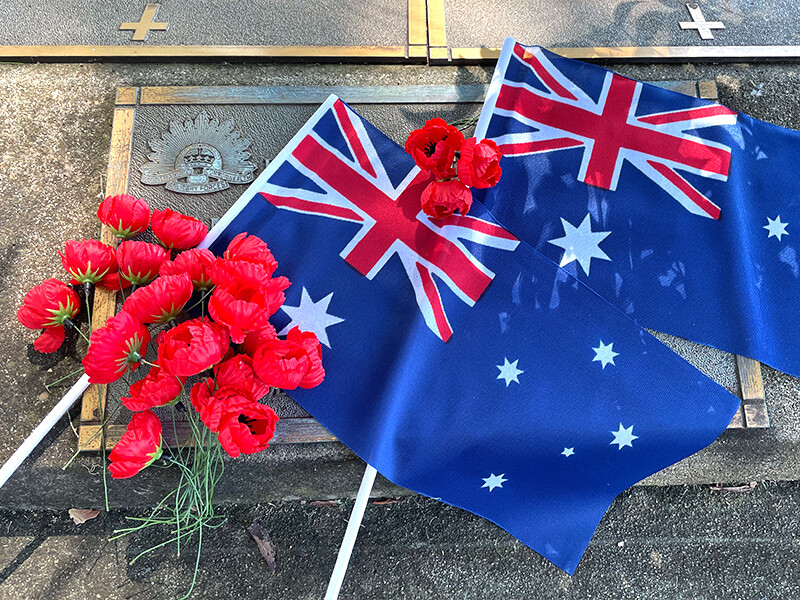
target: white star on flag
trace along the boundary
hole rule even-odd
[[[306,288],[302,287],[300,305],[296,307],[288,306],[284,304],[281,308],[292,320],[278,335],[284,335],[297,325],[301,330],[313,332],[322,344],[331,348],[326,329],[345,320],[327,313],[334,292],[332,292],[317,302],[313,302]]]
[[[778,238],[780,242],[783,235],[790,235],[786,230],[788,223],[781,222],[781,218],[779,214],[775,219],[771,219],[767,216],[768,224],[763,227],[765,229],[769,232],[768,239],[773,236]]]
[[[613,342],[607,345],[603,344],[602,340],[600,340],[600,346],[591,349],[595,351],[595,356],[592,360],[592,362],[600,361],[603,369],[609,364],[615,365],[614,358],[620,354],[613,351]]]
[[[632,434],[634,425],[624,429],[622,423],[620,423],[618,431],[614,432],[614,431],[611,432],[614,438],[609,444],[617,444],[620,451],[624,446],[632,447],[632,441],[640,437]]]
[[[511,363],[509,362],[507,358],[504,358],[504,365],[495,365],[501,371],[497,378],[505,380],[506,387],[508,387],[512,381],[519,384],[518,376],[524,372],[523,370],[519,370],[517,367],[519,361],[518,359]]]
[[[588,214],[577,228],[563,218],[561,220],[565,235],[560,238],[549,240],[548,243],[561,247],[565,250],[560,263],[561,267],[576,260],[588,277],[592,258],[611,261],[603,250],[599,248],[599,244],[612,232],[593,232],[591,229],[590,214]]]
[[[565,447],[561,454],[566,457],[572,456],[574,453],[574,447],[567,448]]]
[[[484,484],[480,488],[489,488],[489,493],[496,487],[502,488],[502,483],[503,483],[509,480],[504,479],[504,473],[499,475],[494,475],[493,473],[487,478],[483,478]]]

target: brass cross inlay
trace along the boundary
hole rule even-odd
[[[159,3],[148,3],[145,7],[141,18],[139,22],[124,22],[119,28],[119,30],[130,30],[134,31],[132,38],[133,41],[143,41],[147,39],[150,30],[168,30],[168,23],[157,23],[153,21],[160,7]]]

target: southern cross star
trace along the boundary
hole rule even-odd
[[[561,454],[566,457],[572,456],[574,453],[574,447],[567,448],[565,447]]]
[[[503,483],[509,480],[504,479],[504,473],[499,475],[494,475],[493,473],[487,478],[483,478],[484,484],[480,488],[489,488],[489,493],[496,487],[502,488],[502,483]]]
[[[621,424],[620,422],[618,431],[614,432],[614,431],[611,432],[614,438],[609,444],[617,444],[620,451],[624,446],[632,447],[632,441],[640,437],[632,434],[634,425],[627,428],[623,428],[622,422]]]
[[[525,372],[517,368],[519,360],[515,360],[513,363],[509,363],[508,359],[504,357],[504,364],[495,366],[501,371],[497,378],[498,379],[504,379],[507,388],[512,381],[519,384],[518,376]]]
[[[600,362],[603,369],[609,364],[615,365],[614,358],[620,354],[613,351],[613,342],[607,345],[604,345],[601,339],[599,346],[591,349],[595,351],[595,356],[592,360],[592,362]]]
[[[783,235],[790,235],[786,230],[788,223],[781,222],[781,218],[779,214],[775,219],[770,219],[768,216],[768,224],[762,227],[769,232],[768,238],[775,236],[780,242]]]
[[[562,267],[576,260],[588,277],[592,258],[611,261],[603,250],[599,248],[599,244],[612,232],[593,232],[591,228],[590,215],[588,214],[577,228],[563,218],[561,220],[565,235],[560,237],[547,242],[565,249],[559,265]]]
[[[326,329],[331,326],[340,323],[345,320],[327,312],[334,292],[332,292],[317,302],[313,302],[307,290],[303,286],[301,296],[300,305],[296,307],[288,306],[284,304],[281,308],[292,320],[278,335],[284,335],[297,325],[301,330],[315,333],[320,342],[330,348],[330,345]]]

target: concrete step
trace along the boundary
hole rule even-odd
[[[736,598],[794,599],[800,597],[797,574],[800,565],[800,541],[797,534],[797,516],[800,511],[800,487],[796,484],[761,484],[750,494],[719,493],[700,487],[635,488],[618,498],[601,523],[575,575],[571,578],[494,525],[467,512],[413,495],[393,504],[369,504],[340,597],[352,600],[449,598],[458,600],[585,599],[601,600],[685,598],[709,600]],[[140,552],[164,540],[157,531],[108,543],[113,528],[127,525],[124,517],[139,515],[138,511],[113,511],[76,527],[65,512],[0,512],[0,600],[55,600],[177,598],[189,588],[195,557],[193,545],[184,549],[179,560],[171,547],[164,548],[130,565],[129,561]],[[350,500],[322,506],[294,501],[221,509],[228,522],[204,538],[195,598],[221,600],[278,599],[282,600],[322,598],[352,506]],[[276,552],[276,573],[271,575],[246,529],[257,521],[272,539]]]

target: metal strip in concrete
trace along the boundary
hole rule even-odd
[[[800,59],[800,44],[791,46],[711,46],[707,47],[689,46],[603,47],[550,47],[549,50],[568,58],[600,63],[607,62],[675,63],[700,62],[739,62],[743,63],[781,61],[794,61]],[[431,55],[431,64],[493,64],[500,55],[500,48],[478,47],[454,47],[447,53],[443,53],[435,58]]]
[[[78,46],[72,45],[50,46],[37,45],[33,46],[0,46],[0,60],[16,60],[27,59],[36,61],[79,62],[102,60],[177,60],[190,61],[222,60],[226,61],[315,62],[353,62],[357,63],[380,62],[425,62],[425,57],[407,51],[405,46],[174,46],[88,46]]]
[[[140,105],[157,104],[307,104],[317,105],[323,102],[332,94],[351,104],[419,104],[442,103],[482,103],[489,86],[483,85],[408,85],[404,86],[362,86],[358,87],[338,86],[300,87],[282,86],[278,87],[214,86],[142,87]]]

